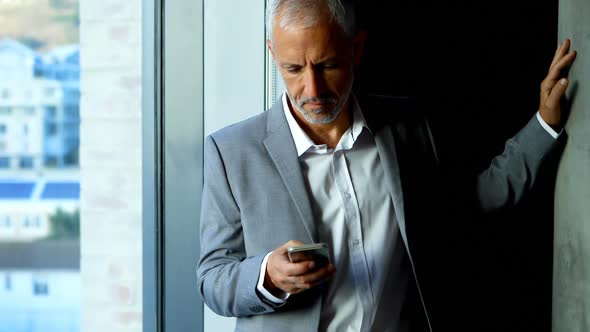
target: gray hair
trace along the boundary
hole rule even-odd
[[[348,37],[354,36],[356,27],[355,24],[355,14],[354,5],[352,0],[268,0],[266,15],[266,27],[270,42],[273,42],[272,33],[273,27],[277,22],[282,29],[292,24],[297,23],[300,27],[305,28],[314,27],[319,21],[323,5],[327,5],[330,22],[336,22]]]

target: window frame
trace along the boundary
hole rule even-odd
[[[142,107],[142,155],[143,267],[143,331],[177,331],[182,330],[203,331],[203,304],[198,293],[196,279],[196,268],[200,245],[198,231],[203,164],[203,39],[204,0],[188,2],[166,2],[162,0],[143,0],[142,81],[143,86]],[[179,161],[177,151],[186,158]],[[194,75],[185,75],[188,71]]]

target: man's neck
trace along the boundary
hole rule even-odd
[[[345,108],[338,115],[334,121],[326,124],[315,124],[307,122],[300,112],[293,111],[293,107],[289,100],[289,110],[301,128],[314,143],[318,145],[326,144],[329,149],[334,149],[340,140],[340,139],[352,124],[352,119],[350,106],[350,102],[347,102],[343,107]]]
[[[312,141],[317,145],[326,144],[330,149],[334,149],[342,136],[351,125],[352,113],[350,107],[350,102],[347,102],[344,106],[344,108],[333,122],[326,124],[312,124],[306,121],[303,116],[298,112],[290,110],[299,125]]]

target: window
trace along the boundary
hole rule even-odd
[[[80,96],[80,92],[76,90],[71,89],[67,89],[69,90],[66,93],[66,98],[70,100],[79,100]]]
[[[79,124],[76,122],[73,123],[69,122],[65,124],[65,128],[64,129],[67,133],[71,135],[72,133],[76,133],[77,132],[79,128]]]
[[[29,132],[29,128],[28,124],[24,124],[23,127],[23,133],[26,137],[27,136]]]
[[[56,89],[54,88],[46,88],[45,87],[44,92],[45,97],[53,97],[56,93]]]
[[[9,168],[10,166],[10,158],[6,156],[0,156],[0,168]]]
[[[118,9],[111,6],[113,1],[71,0],[0,1],[0,68],[4,68],[7,52],[23,67],[12,66],[10,83],[0,72],[0,123],[5,123],[10,135],[9,150],[0,157],[0,168],[4,164],[0,178],[0,216],[8,210],[13,219],[11,229],[0,228],[0,293],[3,288],[3,275],[11,271],[11,294],[0,294],[0,332],[91,331],[142,331],[142,214],[142,61],[150,61],[151,55],[142,57],[142,21],[153,21],[155,16],[144,18],[142,14],[143,1],[122,1]],[[16,113],[1,97],[4,88],[10,88],[11,97],[19,96]],[[86,99],[80,99],[80,73],[84,77]],[[117,32],[126,30],[125,38],[112,38],[110,30]],[[31,98],[19,98],[31,90]],[[82,293],[98,295],[81,298]],[[69,123],[71,134],[64,130]],[[80,60],[87,66],[80,69]]]
[[[58,160],[57,162],[57,157],[53,156],[45,156],[44,161],[45,166],[49,168],[53,168],[57,166]]]
[[[1,95],[3,99],[7,99],[11,97],[11,92],[10,90],[5,88],[6,89],[2,89],[1,94]]]
[[[2,135],[6,134],[7,129],[6,124],[0,123],[0,135]]]
[[[10,216],[4,216],[2,223],[3,227],[7,229],[11,228],[12,224],[11,226],[11,220]]]
[[[65,106],[64,109],[64,113],[67,118],[74,119],[78,119],[79,117],[79,108],[76,104],[76,106],[71,106]]]
[[[33,107],[24,107],[23,110],[23,114],[30,116],[34,116],[35,114],[35,108]]]
[[[10,291],[12,287],[12,282],[11,275],[7,273],[4,276],[4,286],[5,290]]]
[[[56,117],[57,111],[56,107],[54,106],[45,106],[45,117],[52,118]]]
[[[47,281],[43,279],[40,279],[34,278],[32,287],[33,291],[33,295],[38,296],[48,296],[49,294],[49,286]]]
[[[45,124],[45,135],[50,136],[55,136],[57,133],[57,127],[56,123],[52,122],[50,122]]]
[[[23,156],[19,158],[19,167],[22,169],[32,169],[34,166],[34,158],[30,156]]]

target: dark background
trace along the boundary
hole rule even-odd
[[[557,46],[558,1],[514,2],[504,0],[491,2],[457,1],[429,4],[412,1],[374,1],[359,1],[360,25],[369,32],[363,62],[358,71],[356,89],[362,92],[411,97],[420,102],[420,111],[427,113],[432,120],[442,153],[450,160],[461,160],[475,169],[485,168],[493,156],[502,151],[505,141],[523,127],[538,109],[540,84],[548,69]],[[440,299],[448,305],[440,308],[438,316],[448,317],[444,330],[497,331],[551,331],[552,254],[553,238],[553,171],[549,168],[542,181],[519,207],[509,212],[474,221],[461,240],[463,248],[455,257],[464,263],[461,268],[440,273],[456,273],[459,284],[448,286],[456,288],[456,298]]]

